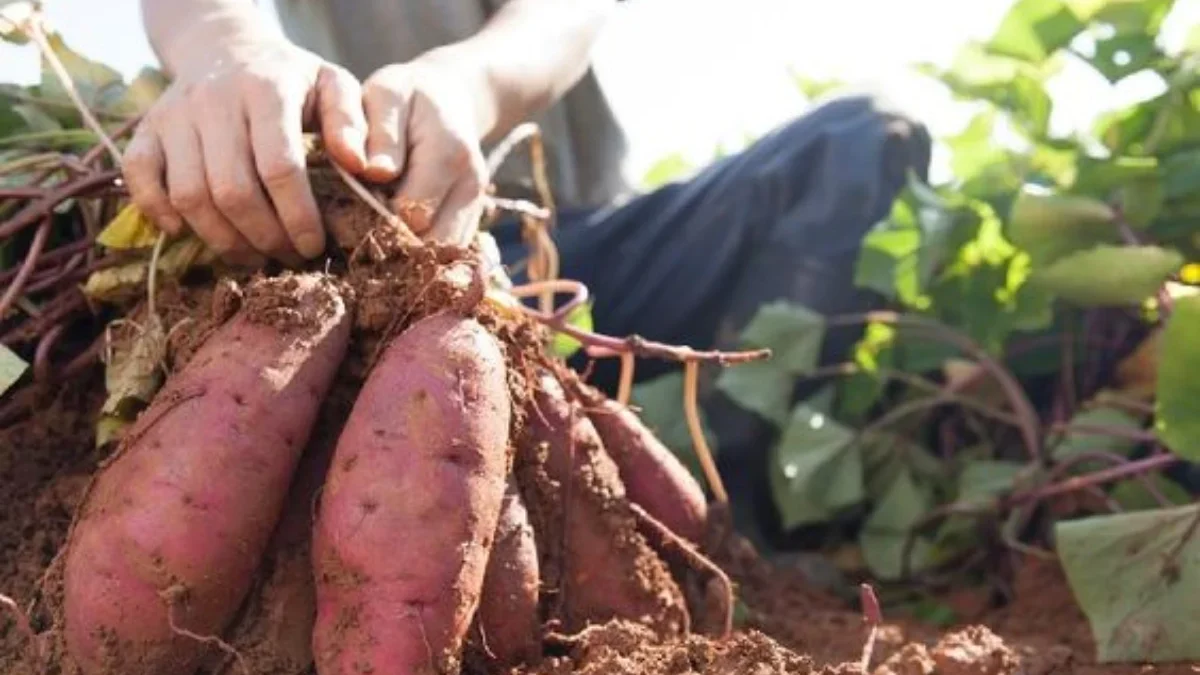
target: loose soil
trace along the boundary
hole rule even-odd
[[[701,636],[662,640],[641,626],[617,623],[591,627],[578,635],[562,637],[547,645],[543,663],[515,671],[513,675],[621,674],[856,673],[866,631],[859,613],[809,584],[797,570],[771,567],[743,541],[737,539],[717,560],[735,580],[746,616],[731,639],[719,642]],[[1198,675],[1200,666],[1100,666],[1094,662],[1091,634],[1056,564],[1030,559],[1021,564],[1012,582],[1012,601],[1000,609],[980,609],[967,625],[940,631],[913,621],[890,621],[881,628],[872,663],[874,675],[1036,675],[1054,673],[1077,675]],[[93,418],[101,402],[102,374],[98,366],[54,391],[42,392],[35,402],[36,414],[0,432],[0,553],[2,591],[28,612],[35,632],[47,628],[48,615],[37,601],[42,580],[64,541],[74,510],[103,454],[93,449]],[[277,598],[262,607],[249,607],[228,637],[253,673],[297,673],[296,663],[306,660],[309,598]],[[264,568],[258,598],[270,597],[273,579],[307,572],[307,538],[281,527],[279,553]],[[23,675],[36,673],[27,660],[28,638],[8,609],[0,627],[0,673]],[[327,419],[344,419],[346,396],[333,395],[328,403]],[[307,473],[321,475],[324,459],[316,451],[308,456]],[[323,424],[326,438],[336,438],[336,424]],[[280,646],[272,650],[262,648],[268,637]],[[52,663],[44,672],[60,672]],[[237,672],[233,658],[225,663]]]

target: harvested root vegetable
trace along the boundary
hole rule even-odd
[[[487,658],[502,666],[511,666],[532,661],[539,655],[538,633],[540,628],[538,555],[534,533],[529,521],[528,513],[514,482],[510,481],[504,500],[484,583],[477,619],[480,645]]]
[[[676,533],[693,543],[700,543],[705,536],[707,524],[707,504],[703,490],[680,460],[647,428],[633,411],[616,401],[598,397],[588,407],[588,416],[617,467],[629,499],[645,508],[647,512]]]
[[[251,283],[241,310],[207,339],[182,371],[172,377],[137,421],[109,464],[99,472],[67,544],[64,572],[65,637],[69,653],[84,673],[129,674],[191,673],[242,603],[282,508],[296,464],[308,440],[317,413],[347,348],[350,316],[332,280],[320,274],[285,276]]]
[[[558,588],[549,614],[561,619],[567,632],[580,630],[590,624],[621,618],[643,623],[664,637],[687,632],[689,619],[684,597],[665,564],[640,534],[616,466],[605,451],[594,426],[578,404],[570,400],[555,377],[546,373],[539,381],[521,447],[522,462],[529,465],[521,472],[532,477],[532,489],[541,508],[534,519],[543,556],[543,578],[553,575]]]
[[[505,359],[498,342],[478,321],[446,311],[417,321],[387,346],[364,385],[342,432],[321,500],[313,544],[318,609],[313,638],[314,656],[320,675],[373,672],[382,673],[453,672],[461,657],[462,644],[476,611],[506,485],[511,411]]]

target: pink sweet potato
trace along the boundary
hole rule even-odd
[[[610,399],[603,399],[589,405],[589,417],[618,469],[628,497],[677,534],[694,543],[700,543],[706,532],[707,504],[703,490],[683,464],[641,421],[628,407]]]
[[[526,429],[522,442],[523,462],[539,463],[544,477],[534,480],[538,503],[562,512],[538,513],[538,541],[545,553],[562,544],[562,550],[545,556],[543,579],[559,585],[555,599],[568,632],[578,631],[590,624],[621,618],[642,623],[664,636],[686,632],[689,620],[683,595],[667,567],[641,535],[615,465],[606,452],[594,426],[578,404],[569,400],[557,380],[548,374],[539,380],[533,409],[528,412]]]
[[[333,284],[324,276],[303,274],[251,283],[243,308],[208,339],[181,372],[172,377],[137,421],[117,455],[98,475],[68,543],[64,571],[65,638],[70,655],[85,673],[151,674],[192,672],[210,645],[195,638],[221,634],[244,598],[281,510],[297,462],[307,442],[319,406],[335,376],[349,341],[349,314]]]
[[[537,656],[539,649],[537,638],[540,625],[538,552],[528,513],[515,484],[510,481],[503,503],[494,543],[485,576],[477,619],[483,649],[494,662],[502,666],[513,666],[530,661]]]
[[[382,673],[452,672],[460,661],[464,639],[476,611],[505,490],[512,406],[506,381],[507,367],[498,342],[477,321],[446,312],[421,319],[389,344],[368,377],[340,436],[321,501],[313,542],[318,604],[312,651],[320,674]]]

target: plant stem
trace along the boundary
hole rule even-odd
[[[48,215],[43,220],[36,233],[22,265],[12,282],[0,298],[0,318],[6,316],[9,309],[19,296],[32,273],[48,239],[53,221]]]
[[[94,132],[111,154],[115,166],[121,166],[121,152],[80,96],[70,75],[48,41],[41,24],[41,15],[36,13],[20,27],[36,43],[44,58],[60,81],[68,97],[78,110],[85,125]]]
[[[626,352],[620,355],[621,366],[618,390],[617,401],[623,405],[628,405],[631,398],[633,381],[635,370],[635,356],[631,353]]]
[[[1014,504],[1042,500],[1046,498],[1079,490],[1091,486],[1104,484],[1156,470],[1165,468],[1181,461],[1180,457],[1165,453],[1130,462],[1123,465],[1081,476],[1069,478],[1059,483],[1053,484],[1019,495],[1014,495],[1009,501]]]
[[[1020,384],[1010,372],[972,339],[937,321],[918,316],[889,311],[873,311],[864,313],[834,317],[827,321],[829,325],[859,324],[875,322],[908,328],[922,332],[933,338],[957,348],[973,358],[994,377],[1004,391],[1018,419],[1023,441],[1032,459],[1040,464],[1044,461],[1039,430],[1040,424],[1039,417]]]
[[[728,504],[728,496],[702,428],[698,410],[698,378],[699,364],[696,360],[685,361],[683,395],[686,420],[694,447],[716,501],[722,505]]]

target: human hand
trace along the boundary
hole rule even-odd
[[[160,227],[175,236],[188,227],[214,251],[233,264],[260,265],[267,256],[292,265],[319,255],[325,248],[324,229],[305,169],[304,127],[317,127],[332,158],[350,171],[360,172],[365,165],[363,150],[366,129],[359,83],[349,72],[291,44],[274,42],[256,45],[234,56],[179,75],[147,114],[124,153],[124,173],[132,201]]]
[[[388,65],[375,72],[363,82],[363,104],[368,124],[366,177],[381,182],[400,178],[393,209],[406,215],[414,233],[444,242],[466,245],[476,233],[483,212],[485,191],[489,178],[480,143],[482,135],[476,112],[479,97],[487,95],[468,65],[444,56],[428,55],[409,63]],[[413,202],[426,208],[412,209]]]

